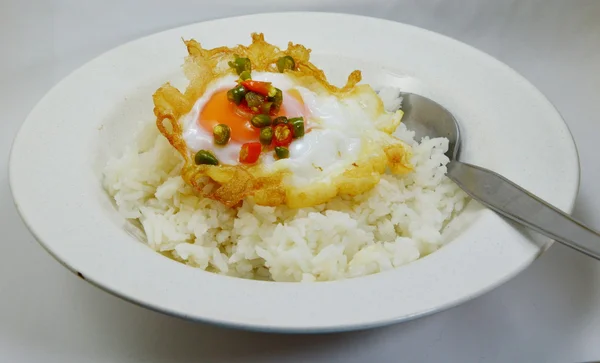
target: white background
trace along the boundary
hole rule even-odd
[[[0,362],[284,362],[393,362],[397,361],[480,362],[580,362],[600,359],[600,263],[557,245],[516,278],[484,296],[447,311],[407,323],[366,331],[340,334],[295,336],[245,332],[183,321],[139,308],[94,288],[70,273],[52,258],[35,242],[20,220],[12,204],[6,173],[11,140],[29,111],[50,87],[78,66],[116,45],[154,32],[189,23],[233,15],[282,10],[311,10],[355,13],[397,20],[443,33],[486,51],[519,71],[546,94],[561,112],[573,133],[580,152],[582,169],[581,191],[573,214],[588,224],[600,229],[600,174],[598,148],[600,124],[600,1],[494,1],[300,0],[285,3],[279,0],[222,1],[188,0],[106,1],[51,0],[4,0],[0,2],[0,329]],[[511,107],[498,99],[498,107]]]

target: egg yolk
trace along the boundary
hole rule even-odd
[[[260,133],[260,129],[253,126],[250,122],[250,117],[236,112],[236,105],[227,99],[227,90],[222,90],[214,93],[205,105],[199,116],[198,123],[206,130],[212,132],[215,125],[224,124],[230,127],[231,131],[231,140],[241,143],[256,141],[259,137]],[[304,116],[304,112],[300,111],[301,114],[292,114],[298,112],[298,106],[286,108],[285,93],[284,98],[281,108],[275,117],[279,116],[294,117]],[[297,90],[291,89],[287,94],[294,98],[302,110],[304,110],[304,104],[300,94]]]

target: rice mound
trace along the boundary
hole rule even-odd
[[[462,210],[468,197],[445,176],[448,159],[444,154],[449,146],[446,138],[424,139],[419,143],[413,139],[414,135],[402,123],[394,134],[413,147],[414,172],[406,176],[384,175],[378,185],[370,191],[355,197],[338,197],[325,204],[315,207],[296,209],[285,207],[264,207],[247,200],[238,208],[229,208],[213,200],[196,196],[191,187],[185,184],[179,173],[184,162],[178,153],[158,131],[153,123],[144,126],[135,139],[135,144],[129,147],[120,158],[111,159],[105,167],[103,185],[124,217],[140,224],[145,234],[145,241],[152,249],[191,266],[221,274],[251,279],[282,281],[328,281],[367,275],[395,268],[413,261],[436,250],[446,242],[442,234],[449,221]]]

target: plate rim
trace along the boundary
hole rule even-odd
[[[214,320],[209,317],[192,316],[160,306],[155,306],[152,302],[139,300],[115,290],[88,276],[84,277],[76,268],[60,257],[51,248],[52,243],[45,242],[27,218],[27,212],[22,209],[15,195],[16,172],[15,167],[15,147],[23,136],[22,132],[31,115],[42,101],[75,73],[85,69],[89,64],[111,52],[126,47],[132,43],[163,33],[176,30],[180,30],[202,24],[265,16],[287,16],[291,15],[310,16],[317,14],[327,16],[336,16],[360,18],[380,22],[398,24],[431,34],[438,38],[457,43],[493,61],[497,66],[501,66],[517,77],[547,102],[562,121],[570,138],[570,143],[575,153],[575,187],[571,194],[569,206],[563,209],[571,213],[580,189],[581,171],[579,152],[571,131],[564,118],[554,104],[536,87],[517,71],[494,57],[476,48],[445,35],[411,25],[374,17],[339,13],[324,12],[288,11],[290,12],[260,13],[215,19],[207,21],[198,22],[172,28],[146,35],[127,42],[106,51],[86,62],[51,87],[28,114],[25,120],[18,130],[13,142],[9,156],[9,183],[11,192],[16,209],[29,230],[41,246],[61,264],[93,285],[132,303],[152,310],[187,319],[252,330],[305,333],[354,330],[386,325],[409,320],[447,309],[484,294],[511,279],[529,266],[532,261],[545,251],[541,250],[539,254],[529,261],[488,286],[484,289],[426,311],[422,311],[414,315],[380,321],[374,321],[369,324],[364,323],[329,326],[295,327],[291,326],[279,326],[272,324],[260,324],[219,319]],[[337,282],[324,282],[318,284],[329,284]],[[377,274],[368,277],[378,276]]]

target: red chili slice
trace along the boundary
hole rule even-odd
[[[251,164],[255,163],[258,159],[260,155],[262,147],[259,142],[252,142],[243,144],[240,151],[239,160],[242,163]]]
[[[275,89],[271,84],[270,82],[266,82],[250,80],[246,80],[241,83],[245,88],[249,90],[260,94],[266,96],[274,96]]]
[[[273,134],[273,144],[276,146],[288,146],[292,142],[293,138],[293,132],[289,124],[278,124],[274,127]]]

